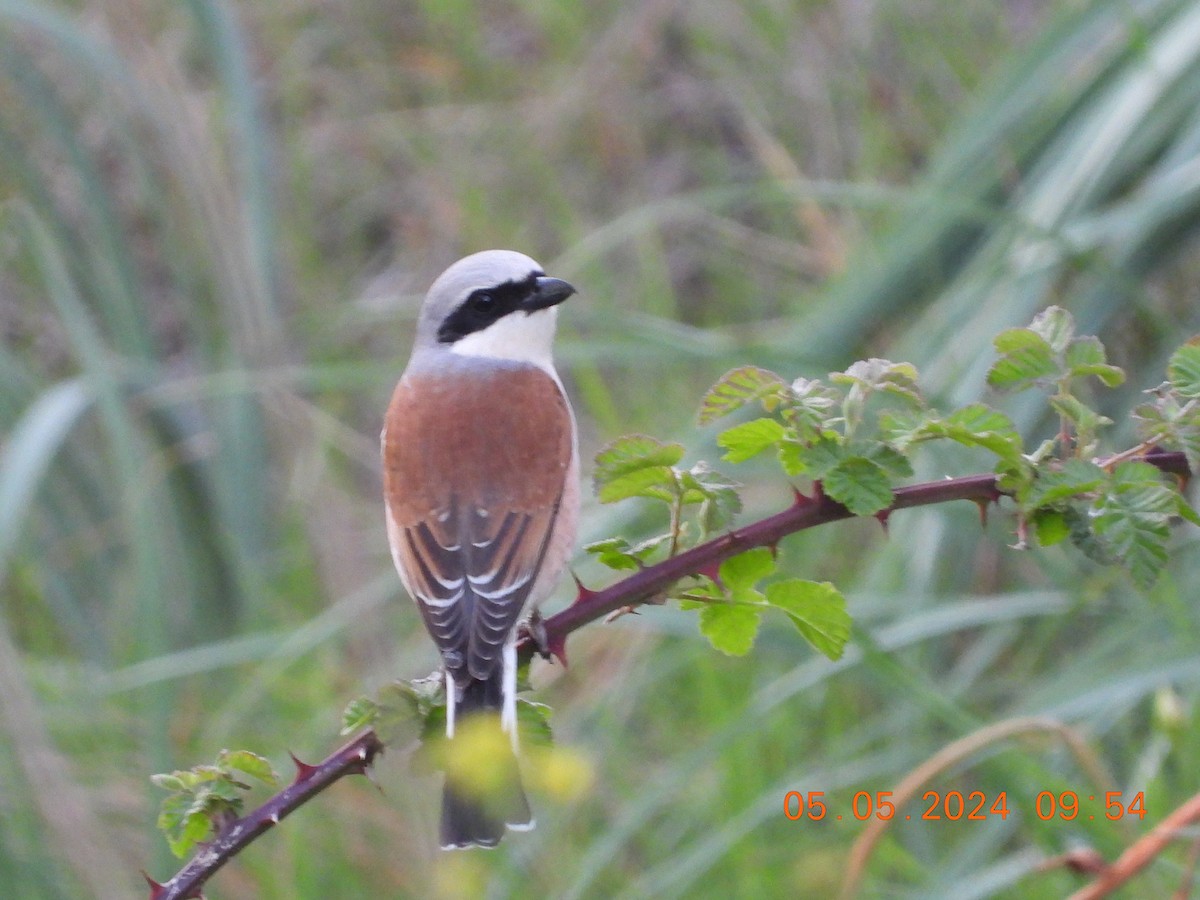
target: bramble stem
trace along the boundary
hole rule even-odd
[[[542,621],[541,637],[547,647],[562,647],[568,634],[621,608],[637,606],[664,591],[683,578],[714,569],[721,561],[756,547],[773,547],[785,536],[809,528],[854,517],[846,508],[817,490],[814,497],[799,497],[788,509],[718,537],[641,570],[600,591],[582,591],[576,603]],[[385,747],[373,730],[368,730],[315,766],[300,765],[295,782],[256,809],[226,826],[221,833],[165,884],[151,883],[151,900],[184,900],[199,897],[202,885],[238,852],[297,808],[346,775],[363,774]],[[876,515],[884,521],[892,511],[958,500],[986,503],[998,501],[1004,493],[997,488],[995,475],[981,474],[896,488],[892,506]],[[1141,457],[1164,472],[1184,477],[1190,474],[1183,453],[1157,451]],[[528,636],[518,644],[518,649],[527,659],[536,649]]]

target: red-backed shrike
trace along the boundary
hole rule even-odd
[[[448,738],[467,717],[498,715],[514,751],[487,762],[513,779],[503,801],[483,800],[447,779],[443,800],[441,843],[444,849],[496,845],[507,827],[525,831],[535,824],[517,776],[516,668],[515,629],[523,608],[537,604],[551,592],[573,549],[579,508],[578,453],[573,413],[551,359],[558,305],[575,292],[570,284],[547,276],[533,259],[512,251],[494,250],[473,254],[452,265],[432,285],[422,305],[411,359],[392,396],[382,436],[387,531],[394,563],[439,650],[445,674]]]

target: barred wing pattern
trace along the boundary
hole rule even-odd
[[[396,388],[385,427],[383,444],[390,541],[397,567],[450,671],[458,678],[486,680],[499,670],[502,649],[532,590],[558,513],[573,444],[571,417],[557,382],[534,365],[483,372],[465,363],[460,371],[441,369],[435,379],[409,373]]]
[[[543,555],[556,507],[536,514],[507,512],[496,516],[481,508],[466,508],[456,501],[445,514],[445,521],[423,522],[404,530],[401,554],[427,627],[452,671],[463,668],[475,679],[486,680],[499,665],[501,651],[526,602]]]

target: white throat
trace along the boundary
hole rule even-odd
[[[557,307],[552,307],[531,313],[515,312],[505,316],[484,329],[470,334],[453,343],[450,347],[451,352],[465,356],[509,360],[533,364],[553,374],[552,347],[556,327]]]

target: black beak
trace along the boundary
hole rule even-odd
[[[535,278],[535,288],[521,304],[521,308],[528,313],[560,304],[576,292],[575,288],[567,282],[560,279],[544,276]]]

